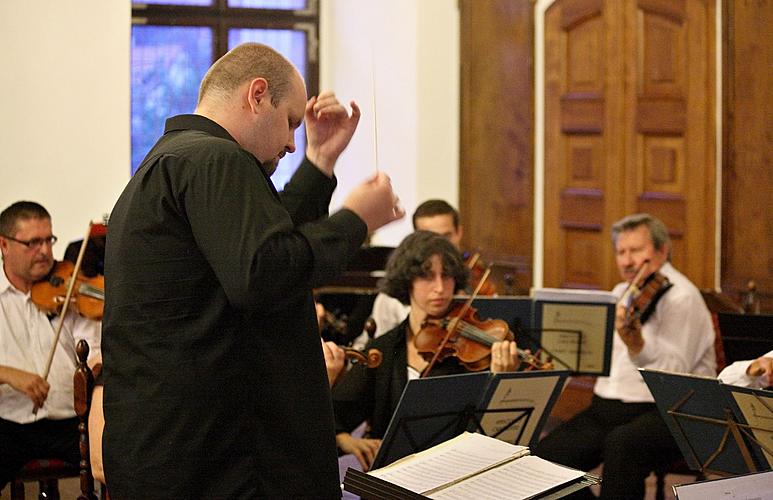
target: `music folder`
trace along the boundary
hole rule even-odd
[[[705,473],[724,475],[742,474],[771,468],[773,464],[773,392],[746,388],[723,384],[715,378],[647,369],[639,369],[650,390],[661,414],[690,468]]]
[[[456,437],[416,454],[404,458],[389,466],[366,473],[349,468],[344,478],[343,489],[369,499],[390,499],[433,498],[437,499],[490,498],[494,492],[498,498],[518,499],[535,498],[559,498],[600,481],[597,477],[530,455],[528,447],[511,444],[477,433],[464,432]]]
[[[408,455],[416,453],[448,440],[466,431],[475,431],[516,445],[533,446],[538,441],[540,433],[562,389],[568,375],[568,371],[532,371],[499,373],[485,372],[433,377],[410,380],[406,386],[388,427],[372,467],[380,468]]]

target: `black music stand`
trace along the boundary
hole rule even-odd
[[[535,371],[493,374],[489,372],[442,376],[411,380],[406,386],[372,465],[373,470],[385,466],[405,456],[422,451],[456,436],[467,430],[495,437],[511,443],[527,446],[535,444],[568,375],[566,371]]]
[[[566,289],[536,289],[534,293],[534,319],[532,331],[523,332],[536,338],[537,345],[546,353],[552,355],[556,368],[569,370],[575,375],[607,376],[610,370],[615,313],[615,298],[610,292]]]
[[[717,379],[648,369],[640,369],[641,374],[648,386],[662,416],[678,445],[689,467],[704,474],[733,475],[757,471],[770,467],[764,457],[761,441],[755,437],[754,432],[766,430],[748,424],[736,402],[730,395],[730,391],[738,388],[720,383]],[[763,394],[768,391],[756,391]]]
[[[519,348],[530,350],[541,361],[551,360],[554,365],[562,369],[574,366],[580,366],[581,347],[583,339],[583,331],[574,329],[547,329],[534,328],[534,318],[535,302],[531,297],[521,296],[479,296],[474,299],[472,305],[478,312],[478,316],[482,319],[494,318],[506,321],[516,340]],[[553,334],[562,334],[566,337],[574,339],[573,346],[574,355],[568,360],[563,359],[565,354],[560,355],[551,351],[540,344],[540,338],[549,332]]]

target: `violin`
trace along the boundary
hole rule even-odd
[[[48,276],[33,284],[30,292],[33,303],[40,309],[49,314],[59,314],[63,306],[69,284],[72,278],[75,265],[68,260],[56,262]],[[79,272],[74,280],[76,280],[70,300],[70,306],[79,314],[89,319],[98,320],[102,319],[104,308],[104,275],[88,277]]]
[[[668,278],[656,271],[651,273],[645,277],[647,266],[650,260],[645,260],[642,264],[634,279],[626,290],[618,303],[626,306],[626,313],[624,323],[624,328],[631,328],[637,321],[641,324],[645,323],[654,311],[658,301],[672,286]]]
[[[369,368],[374,368],[379,367],[383,359],[383,355],[381,351],[371,347],[366,353],[350,347],[343,348],[346,359],[351,360],[354,362],[362,364]]]
[[[465,264],[470,272],[470,285],[474,290],[480,283],[483,276],[488,268],[482,261],[478,252],[476,252],[466,257]],[[489,281],[485,281],[481,287],[478,295],[491,296],[496,295],[497,293],[496,285]]]
[[[505,321],[497,319],[481,320],[477,315],[477,310],[466,303],[461,303],[456,306],[443,319],[425,319],[420,330],[414,337],[414,344],[421,355],[430,362],[425,374],[431,369],[434,361],[441,361],[450,356],[456,357],[463,366],[471,371],[479,371],[489,368],[491,364],[491,346],[496,342],[507,340],[514,340],[514,336]],[[518,348],[518,355],[527,366],[526,370],[537,369],[542,370],[553,369],[551,362],[542,362],[538,357]]]

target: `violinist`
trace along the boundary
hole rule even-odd
[[[638,368],[648,368],[715,377],[716,373],[714,342],[715,335],[710,315],[698,289],[670,263],[671,244],[666,226],[650,214],[636,214],[624,218],[613,225],[611,232],[617,266],[623,280],[612,292],[621,299],[625,294],[629,299],[617,307],[610,376],[597,378],[591,406],[563,424],[541,441],[535,451],[535,455],[578,469],[589,470],[604,462],[601,498],[644,498],[644,480],[656,466],[671,463],[682,455],[658,411],[653,398],[639,373]],[[627,293],[634,288],[640,293]],[[650,283],[658,283],[655,290]]]
[[[333,388],[333,401],[336,421],[337,443],[341,451],[354,454],[366,471],[372,462],[407,381],[419,377],[429,364],[428,360],[420,354],[414,343],[415,336],[419,335],[426,320],[445,318],[451,308],[454,293],[466,285],[468,272],[458,251],[448,240],[437,234],[426,231],[416,231],[404,239],[391,255],[386,265],[386,275],[381,285],[384,292],[410,306],[408,318],[387,333],[371,341],[367,348],[378,348],[383,354],[383,360],[378,368],[367,368],[358,364],[342,375],[340,380]],[[496,372],[513,371],[518,368],[519,360],[515,341],[495,342],[491,347],[491,370]],[[463,373],[467,371],[455,357],[449,357],[433,366],[431,376]],[[364,419],[369,422],[369,430],[365,438],[355,438],[350,434]]]
[[[59,458],[77,465],[80,459],[78,448],[77,420],[73,404],[73,375],[75,371],[75,346],[78,339],[85,338],[94,348],[95,357],[99,353],[100,324],[71,312],[67,314],[54,352],[48,377],[42,377],[61,316],[50,316],[32,303],[30,290],[36,282],[47,275],[54,265],[52,246],[57,241],[52,231],[51,216],[42,205],[30,201],[19,201],[6,208],[0,215],[0,246],[3,262],[3,271],[0,275],[0,451],[0,490],[13,478],[27,461],[33,458]]]
[[[446,201],[438,199],[429,199],[420,204],[413,213],[412,220],[414,230],[430,231],[445,237],[459,252],[463,233],[463,226],[461,225],[459,212]],[[374,337],[382,335],[396,326],[407,317],[410,307],[382,292],[378,294],[374,302],[371,316],[376,324],[376,331]],[[368,336],[363,333],[353,343],[353,348],[362,349],[367,342]]]

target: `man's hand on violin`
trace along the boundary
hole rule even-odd
[[[516,342],[507,340],[493,343],[491,349],[491,365],[490,369],[492,373],[508,372],[512,372],[517,370],[520,364],[520,358],[518,354]]]
[[[631,321],[626,308],[622,305],[618,305],[616,309],[615,327],[621,339],[627,347],[630,355],[634,356],[640,353],[644,346],[644,341],[641,330],[641,322],[637,319]]]
[[[340,433],[336,435],[336,442],[339,449],[346,454],[353,454],[363,467],[363,471],[368,471],[374,459],[381,444],[381,439],[355,438],[348,433]]]
[[[765,384],[767,388],[773,386],[773,358],[763,356],[758,358],[751,363],[747,369],[747,374],[751,376],[758,376],[756,377],[764,376]]]
[[[345,353],[343,349],[333,342],[325,342],[323,339],[322,346],[329,384],[332,387],[345,366]]]
[[[31,399],[36,408],[41,408],[47,397],[50,386],[43,378],[36,374],[11,367],[0,367],[0,381],[7,383],[14,389],[24,394]]]

